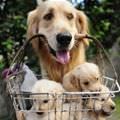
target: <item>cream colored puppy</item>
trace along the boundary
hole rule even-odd
[[[93,99],[92,97],[89,101],[88,107],[93,109],[97,112],[102,111],[104,114],[109,115],[112,113],[115,108],[115,104],[111,98],[109,89],[105,86],[103,85],[100,86],[101,90],[99,95],[94,97],[93,95]]]
[[[49,112],[47,112],[45,113],[46,112],[41,113],[43,112],[36,113],[31,110],[32,111],[29,111],[25,112],[25,119],[23,120],[81,120],[82,114],[81,116],[81,112],[78,111],[81,111],[81,104],[71,103],[71,105],[69,104],[63,104],[63,107],[62,105],[63,109],[63,112],[62,110],[61,112],[62,108],[60,108],[58,110],[58,107],[56,113],[54,110]],[[76,112],[73,111],[77,110],[76,111]],[[71,112],[68,112],[69,111]]]
[[[60,97],[57,95],[61,94],[60,95],[65,91],[61,84],[54,81],[46,80],[47,79],[44,79],[37,81],[35,85],[33,87],[32,91],[33,95],[35,93],[36,95],[34,95],[32,97],[34,101],[33,103],[35,104],[33,106],[36,111],[44,111],[48,110],[48,106],[49,104],[49,109],[54,109],[56,106],[56,101],[57,97]],[[38,93],[38,95],[37,95],[36,93]]]
[[[111,98],[110,94],[109,94],[110,92],[108,88],[106,86],[102,85],[99,87],[101,88],[100,95],[96,96],[94,99],[94,96],[90,96],[93,97],[93,98],[90,98],[87,105],[86,105],[88,109],[92,109],[91,110],[90,112],[84,112],[83,115],[83,120],[106,120],[108,116],[110,116],[113,112],[115,109],[115,104]]]
[[[65,91],[61,84],[56,82],[44,79],[37,82],[36,83],[33,87],[32,91],[33,95],[32,97],[33,99],[33,106],[31,110],[27,112],[26,113],[26,120],[49,120],[47,119],[52,120],[69,120],[69,115],[71,120],[77,119],[75,120],[80,120],[81,115],[80,113],[82,112],[72,112],[79,108],[79,110],[81,106],[80,105],[78,106],[76,105],[75,107],[75,103],[67,104],[64,103],[64,100],[62,100],[62,93],[65,92]],[[68,111],[71,107],[71,112],[69,113]]]
[[[82,64],[78,66],[68,73],[63,77],[63,85],[66,90],[71,92],[76,91],[89,91],[87,92],[99,91],[100,88],[99,87],[101,83],[100,72],[98,66],[96,64],[85,62],[87,63]]]

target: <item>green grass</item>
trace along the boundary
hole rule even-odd
[[[119,117],[119,120],[120,120],[120,96],[118,97],[116,97],[115,100],[116,106],[116,110],[114,114]]]
[[[108,120],[120,120],[120,95],[119,97],[117,96],[114,100],[116,104],[116,110],[113,114]]]

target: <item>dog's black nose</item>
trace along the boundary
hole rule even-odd
[[[65,47],[69,45],[71,41],[72,37],[72,35],[68,32],[65,32],[57,34],[56,38],[59,45]]]
[[[114,104],[113,106],[112,104],[111,109],[114,110],[115,108]]]

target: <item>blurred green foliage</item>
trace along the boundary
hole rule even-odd
[[[2,0],[0,4],[0,71],[4,68],[9,66],[11,61],[13,58],[13,56],[18,49],[23,43],[24,39],[26,38],[26,31],[27,27],[26,22],[27,15],[29,11],[34,9],[36,5],[36,1],[34,0]]]
[[[120,0],[114,0],[116,1],[110,0],[84,0],[82,4],[81,2],[77,7],[78,9],[82,10],[87,14],[89,21],[90,34],[91,34],[99,40],[100,40],[104,47],[107,51],[111,50],[112,47],[117,40],[117,39],[120,35],[120,17]],[[91,44],[87,52],[89,58],[92,58],[94,53],[97,52],[96,49],[96,47],[92,44]]]
[[[36,6],[36,1],[34,0],[3,0],[0,4],[0,71],[4,68],[9,66],[10,64],[11,59],[13,59],[13,53],[14,55],[18,48],[18,47],[22,45],[24,40],[26,36],[26,31],[27,27],[26,22],[27,15],[29,11],[34,9]],[[116,40],[119,35],[120,31],[120,6],[120,0],[114,0],[116,1],[110,0],[85,0],[77,6],[77,8],[83,10],[87,15],[89,19],[90,24],[91,34],[100,39],[103,45],[109,50],[112,46]],[[91,55],[93,50],[94,51],[93,47],[90,52]]]

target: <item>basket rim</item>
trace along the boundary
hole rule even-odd
[[[117,89],[115,90],[111,90],[108,92],[89,92],[85,91],[87,92],[82,91],[78,92],[70,92],[56,93],[48,92],[50,93],[37,93],[23,92],[20,91],[20,93],[15,93],[10,90],[10,93],[9,94],[13,96],[20,95],[32,95],[30,96],[35,95],[45,94],[48,95],[46,94],[57,95],[85,95],[85,94],[89,95],[96,94],[115,94],[120,92],[120,86],[118,82],[118,81],[113,78],[107,76],[103,76],[104,79],[109,79],[110,81],[114,81],[115,83],[115,85]],[[7,82],[10,83],[9,79]],[[37,76],[39,76],[38,74]]]

